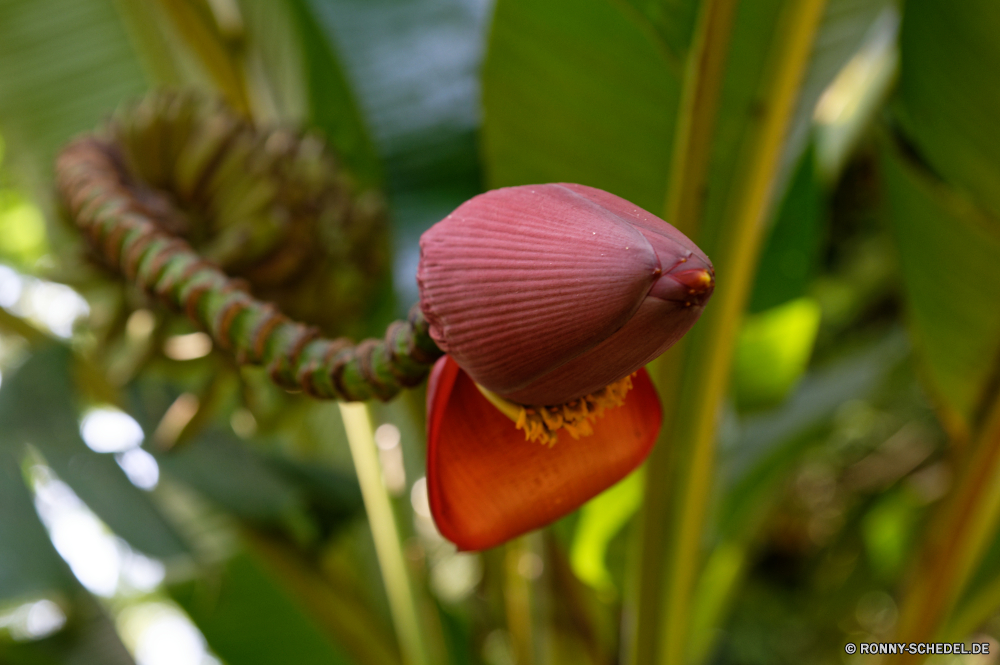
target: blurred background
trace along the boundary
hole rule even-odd
[[[0,663],[101,665],[442,664],[457,665],[876,662],[844,651],[846,641],[974,640],[1000,646],[1000,496],[1000,113],[1000,6],[991,0],[753,0],[0,0]],[[485,553],[458,553],[433,527],[425,484],[422,388],[368,409],[374,465],[362,470],[345,429],[350,412],[274,387],[263,370],[238,366],[201,331],[97,262],[57,200],[52,167],[59,148],[152,90],[191,90],[222,99],[259,127],[286,127],[324,142],[336,157],[331,171],[366,214],[367,245],[334,245],[315,259],[336,288],[365,297],[335,305],[300,294],[309,284],[291,282],[275,292],[331,334],[377,335],[415,302],[419,234],[466,199],[488,188],[542,182],[577,182],[606,189],[678,224],[715,261],[719,287],[691,337],[650,368],[671,415],[648,466],[554,525]],[[351,282],[336,270],[348,260],[372,270]],[[990,657],[939,656],[936,662],[995,663]],[[155,139],[137,137],[135,153],[155,152]],[[680,199],[695,215],[668,216]],[[375,503],[360,487],[379,488]]]

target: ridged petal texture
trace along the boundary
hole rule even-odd
[[[712,289],[711,263],[696,245],[667,223],[624,199],[597,189],[573,184],[549,184],[497,189],[471,199],[425,233],[421,240],[421,262],[418,274],[422,306],[435,340],[476,382],[509,399],[522,404],[560,404],[595,391],[643,366],[679,339],[697,319]]]
[[[696,244],[675,228],[658,217],[622,198],[600,189],[577,184],[565,183],[557,186],[564,187],[602,207],[636,227],[653,246],[663,264],[663,272],[669,272],[680,259],[694,255],[706,264],[711,265],[707,257]]]
[[[503,395],[522,387],[553,367],[566,362],[619,329],[638,308],[655,279],[659,264],[655,252],[640,232],[609,211],[563,187],[548,185],[495,190],[470,199],[421,238],[421,262],[418,274],[422,304],[436,342],[481,383]]]
[[[659,431],[662,418],[659,400],[645,369],[638,372],[623,406],[607,410],[594,424],[594,434],[575,440],[564,432],[553,447],[526,441],[522,432],[481,395],[469,376],[447,355],[436,363],[428,385],[428,448],[427,481],[432,514],[441,533],[463,550],[483,550],[545,525],[570,512],[638,467],[649,453]]]
[[[683,336],[700,315],[702,307],[686,307],[675,302],[647,297],[627,324],[589,351],[547,373],[523,389],[509,393],[504,397],[520,404],[538,405],[561,404],[581,396],[593,393],[643,366],[660,355]]]

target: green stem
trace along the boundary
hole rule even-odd
[[[734,17],[739,0],[706,0],[702,4],[690,55],[688,59],[674,140],[670,174],[664,209],[664,219],[691,237],[696,237],[701,218],[718,103],[724,79],[724,66],[728,54]],[[647,483],[636,543],[638,560],[628,587],[634,617],[633,632],[624,639],[624,661],[635,665],[655,662],[660,626],[661,586],[664,573],[662,563],[668,546],[663,525],[667,519],[670,505],[669,486],[665,483]],[[664,422],[659,444],[655,447],[647,465],[668,477],[675,461],[668,440],[677,403],[681,364],[686,344],[683,340],[657,362],[653,372],[664,407]]]
[[[1000,524],[1000,393],[993,400],[954,485],[955,489],[938,511],[934,520],[929,524],[912,581],[903,599],[897,633],[901,641],[930,641],[937,638],[971,576]],[[916,661],[913,657],[900,657],[896,662]],[[967,617],[960,617],[965,624],[974,628]]]
[[[197,59],[210,79],[225,96],[226,100],[236,109],[244,114],[249,114],[251,107],[245,75],[225,46],[223,38],[203,13],[199,11],[186,0],[158,0],[157,3],[172,25],[177,36],[181,38],[190,52],[196,54]]]
[[[661,562],[660,604],[654,618],[639,619],[647,624],[658,620],[657,629],[640,632],[636,650],[637,662],[676,665],[686,662],[696,581],[702,565],[704,526],[713,483],[716,427],[719,410],[726,395],[733,348],[752,280],[788,129],[826,0],[802,0],[788,3],[768,61],[766,101],[751,128],[749,149],[742,159],[729,209],[730,228],[716,254],[718,282],[713,303],[687,342],[683,362],[675,354],[666,361],[667,380],[682,386],[665,436],[671,444],[651,460],[647,477],[665,478],[668,489],[665,505],[652,506],[650,511],[666,518],[655,523],[644,517],[643,566]]]
[[[728,53],[734,17],[739,0],[708,0],[702,4],[691,52],[685,74],[680,108],[676,126],[673,153],[664,209],[664,219],[690,236],[696,235],[706,188],[707,175],[719,98],[724,78],[724,67]]]
[[[430,665],[430,660],[419,617],[420,615],[408,575],[391,501],[384,485],[369,413],[366,405],[340,403],[339,405],[359,482],[393,619],[405,662],[409,665]]]
[[[343,593],[357,580],[338,578],[325,567],[321,573],[303,552],[280,538],[260,530],[244,530],[244,541],[270,573],[280,580],[284,587],[289,590],[319,624],[360,663],[367,665],[400,665],[401,657],[392,644],[392,633],[387,630],[367,606],[352,593]]]
[[[954,641],[961,640],[972,634],[996,614],[997,609],[1000,605],[1000,577],[997,577],[976,592],[967,600],[961,603],[957,608],[943,630],[939,633],[945,641],[950,640]]]
[[[673,488],[669,482],[646,482],[633,548],[637,555],[626,590],[626,603],[633,608],[631,612],[634,617],[632,634],[624,636],[622,661],[630,665],[643,665],[656,662],[663,601],[662,592],[665,569],[663,565],[669,546],[670,534],[666,528],[670,515]],[[670,439],[673,430],[679,396],[680,371],[687,344],[686,340],[682,340],[651,366],[663,407],[663,424],[658,441],[646,463],[646,474],[655,473],[658,478],[674,478],[676,458]]]
[[[506,618],[516,665],[536,665],[549,662],[545,652],[545,627],[539,603],[539,594],[541,586],[535,576],[537,572],[531,569],[534,561],[543,561],[544,542],[540,533],[532,533],[508,542],[504,547],[504,598]]]

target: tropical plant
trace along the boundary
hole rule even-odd
[[[848,644],[1000,640],[1000,108],[993,75],[1000,66],[1000,10],[990,0],[494,0],[0,0],[0,662],[171,665],[297,663],[506,665],[842,662]],[[623,238],[659,236],[648,252],[607,256],[573,235],[604,233],[611,214]],[[652,322],[631,315],[650,297],[683,285],[692,299]],[[546,275],[562,252],[593,268],[580,279]],[[668,282],[648,268],[693,259]],[[574,362],[580,337],[604,342]],[[578,411],[524,407],[578,400]]]

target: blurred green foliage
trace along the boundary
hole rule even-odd
[[[604,188],[660,215],[666,208],[678,125],[704,0],[154,0],[0,0],[0,612],[0,663],[162,663],[148,659],[160,607],[184,617],[195,653],[232,665],[282,662],[384,664],[416,662],[388,599],[399,593],[373,541],[339,410],[272,387],[262,371],[239,369],[222,353],[176,354],[195,329],[93,263],[53,197],[52,160],[59,147],[144,91],[165,85],[210,90],[261,124],[281,123],[321,131],[357,181],[384,189],[392,215],[395,294],[386,294],[375,319],[414,301],[418,234],[484,187],[567,180]],[[934,537],[951,538],[970,560],[968,573],[953,579],[930,635],[1000,639],[1000,540],[987,489],[968,495],[980,527],[978,546],[957,521],[938,533],[926,527],[963,485],[972,453],[1000,447],[984,433],[1000,391],[1000,158],[997,71],[1000,12],[991,0],[826,1],[785,131],[757,247],[732,247],[758,129],[774,103],[768,96],[792,0],[737,3],[711,136],[701,218],[680,221],[717,262],[720,289],[737,257],[758,266],[736,313],[729,384],[709,424],[716,451],[709,473],[707,514],[692,536],[666,521],[654,537],[674,542],[691,536],[698,557],[681,660],[692,663],[844,663],[844,642],[890,641],[926,606],[912,579],[933,577]],[[660,467],[638,472],[543,533],[482,554],[460,554],[433,529],[423,488],[423,393],[419,390],[373,408],[378,457],[428,662],[477,665],[637,663],[632,634],[639,598],[658,582],[635,574],[650,535],[635,517],[654,490],[673,481]],[[81,571],[59,530],[52,505],[71,505],[100,524],[98,540],[117,554],[113,592],[99,592]],[[97,453],[80,430],[81,415],[96,406],[120,408],[143,429],[142,446]],[[684,375],[697,377],[718,349],[697,349],[701,322]],[[87,309],[55,297],[52,282],[66,283],[86,299]],[[672,474],[686,463],[683,440],[661,454]],[[143,560],[163,574],[146,586],[132,578]],[[62,335],[54,313],[81,312],[71,335]],[[160,474],[144,489],[136,484],[136,463]],[[698,389],[688,381],[665,395]],[[45,499],[56,486],[64,504]]]

